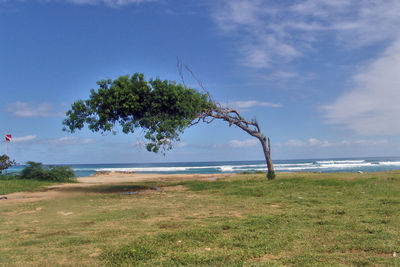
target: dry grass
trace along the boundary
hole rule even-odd
[[[400,172],[363,174],[314,174],[310,173],[282,174],[276,181],[266,181],[262,175],[245,175],[223,178],[212,181],[203,177],[201,181],[168,179],[136,183],[82,186],[74,185],[48,190],[59,194],[53,198],[24,202],[0,203],[0,263],[4,266],[100,266],[104,265],[149,266],[157,265],[168,266],[184,265],[241,266],[359,266],[363,265],[380,266],[399,266],[399,257],[393,257],[393,251],[400,252]],[[132,195],[126,192],[139,192]]]

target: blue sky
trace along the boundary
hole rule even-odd
[[[96,81],[139,72],[151,77],[180,81],[176,65],[178,58],[190,67],[217,101],[238,109],[247,118],[257,117],[264,134],[272,139],[272,159],[384,156],[400,156],[400,27],[400,2],[396,0],[379,1],[369,0],[314,0],[292,1],[226,0],[212,1],[124,0],[0,0],[0,73],[1,83],[0,114],[0,130],[2,134],[11,133],[14,138],[8,146],[8,154],[19,163],[31,160],[47,163],[92,163],[251,160],[263,159],[261,146],[247,134],[222,122],[196,126],[186,130],[180,143],[164,156],[147,152],[143,146],[143,132],[139,130],[133,136],[121,133],[104,135],[84,130],[72,135],[61,131],[65,112],[74,101],[88,97],[90,88],[96,88]],[[186,72],[186,83],[194,87],[199,86]]]

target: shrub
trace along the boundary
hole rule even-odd
[[[14,160],[10,160],[10,158],[5,154],[1,156],[0,157],[0,174],[2,174],[4,170],[7,170],[8,168],[16,165],[16,162]]]
[[[70,167],[62,166],[51,166],[47,168],[44,168],[42,163],[34,162],[29,160],[27,163],[28,166],[23,169],[20,176],[21,179],[31,179],[51,181],[56,181],[60,182],[67,181],[71,181],[71,179],[76,177],[75,173]]]

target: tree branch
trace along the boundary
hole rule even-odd
[[[243,118],[236,109],[226,108],[222,108],[216,105],[212,108],[199,115],[197,119],[193,124],[197,124],[200,120],[206,123],[211,123],[216,119],[220,119],[228,122],[230,126],[235,125],[245,131],[249,134],[259,139],[262,138],[262,134],[261,134],[259,125],[258,125],[257,121],[248,121]]]

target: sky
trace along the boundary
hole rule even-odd
[[[1,81],[0,116],[0,131],[2,135],[12,134],[13,138],[7,149],[8,155],[21,164],[30,160],[49,164],[70,163],[137,163],[203,161],[263,160],[262,146],[256,140],[241,130],[218,121],[209,124],[200,124],[186,130],[181,139],[165,156],[145,151],[143,132],[140,128],[135,134],[126,135],[116,127],[117,135],[90,132],[87,128],[72,134],[61,131],[66,112],[74,101],[88,98],[90,89],[96,88],[96,81],[137,72],[144,74],[147,79],[154,77],[182,82],[177,67],[178,60],[188,65],[216,101],[239,110],[248,119],[257,118],[263,134],[271,138],[273,159],[295,159],[400,156],[400,18],[400,0],[301,0],[297,1],[275,0],[53,0],[0,0],[0,77]],[[199,85],[187,71],[183,76],[187,85],[199,89]],[[4,150],[2,137],[0,152]]]

